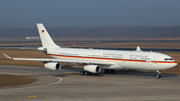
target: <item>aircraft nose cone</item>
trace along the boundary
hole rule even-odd
[[[173,65],[174,68],[177,64],[177,63],[176,61]]]
[[[171,68],[175,67],[177,64],[176,60],[175,63],[174,61],[171,65]]]
[[[176,66],[177,64],[177,62],[175,61],[171,61],[173,62],[170,62],[164,66],[164,70],[170,69]]]

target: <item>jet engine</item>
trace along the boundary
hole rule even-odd
[[[101,69],[98,65],[86,65],[85,67],[84,65],[84,70],[92,73],[98,73],[102,70]]]
[[[59,63],[51,62],[50,63],[46,63],[44,66],[45,68],[53,70],[58,70],[62,67],[61,66]]]

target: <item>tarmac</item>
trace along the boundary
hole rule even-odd
[[[35,82],[30,84],[12,87],[6,87],[0,88],[0,101],[180,101],[180,76],[171,74],[162,74],[162,78],[158,79],[155,76],[157,75],[154,73],[148,73],[133,71],[119,70],[114,74],[104,74],[102,70],[99,75],[95,75],[87,76],[78,74],[83,69],[65,68],[60,69],[62,70],[55,71],[49,70],[42,67],[38,67],[16,66],[10,66],[0,65],[0,74],[21,75],[33,77],[39,79]]]

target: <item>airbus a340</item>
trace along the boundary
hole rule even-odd
[[[107,50],[87,49],[66,48],[63,48],[57,45],[56,45],[43,25],[44,24],[38,23],[37,25],[42,44],[42,47],[39,47],[38,50],[42,51],[48,55],[54,58],[54,59],[33,58],[13,58],[5,54],[3,54],[6,58],[14,60],[20,60],[37,61],[41,61],[45,63],[44,67],[52,70],[57,70],[61,68],[60,62],[61,63],[66,63],[79,64],[84,66],[84,71],[79,72],[82,75],[90,75],[93,73],[99,73],[103,68],[105,73],[110,73],[108,72],[114,73],[116,68],[117,69],[127,69],[140,70],[144,70],[157,71],[157,78],[161,78],[161,73],[160,71],[172,68],[176,66],[177,65],[176,61],[172,59],[173,58],[169,56],[161,53],[153,52],[147,52],[141,51],[140,47],[138,46],[136,50],[137,51],[127,51]]]

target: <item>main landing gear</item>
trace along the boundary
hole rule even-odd
[[[113,69],[106,69],[105,68],[104,73],[109,74],[114,74],[115,72],[115,70]]]
[[[156,77],[157,78],[161,78],[161,71],[157,70],[157,74],[158,73]]]
[[[92,73],[87,71],[82,71],[81,70],[80,75],[92,75]]]

